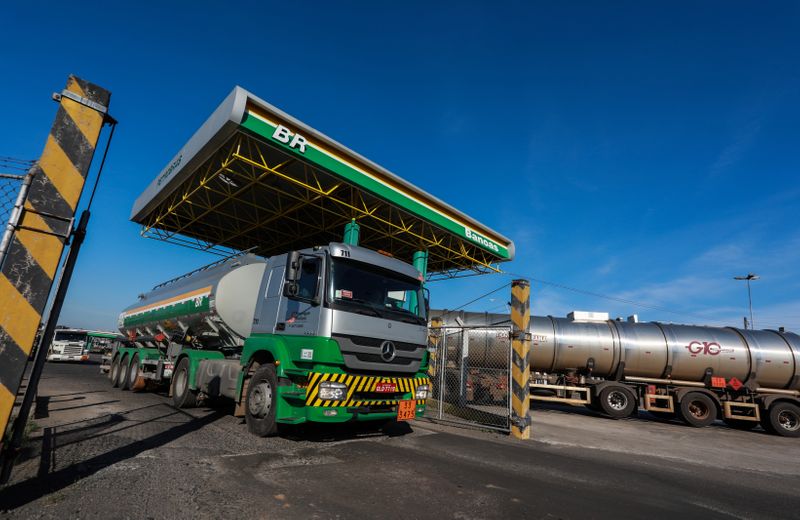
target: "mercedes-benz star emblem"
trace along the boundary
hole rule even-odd
[[[391,341],[387,340],[381,343],[381,357],[386,363],[391,362],[395,358],[396,354],[396,349],[394,343]]]

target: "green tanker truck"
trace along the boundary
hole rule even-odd
[[[118,327],[134,345],[117,347],[112,358],[110,376],[112,384],[129,390],[148,382],[169,383],[175,407],[194,407],[200,398],[233,398],[250,431],[260,436],[275,434],[278,424],[363,420],[412,419],[423,412],[429,389],[426,342],[427,305],[420,271],[398,260],[355,245],[334,243],[264,259],[250,254],[236,256],[159,285],[121,313]]]

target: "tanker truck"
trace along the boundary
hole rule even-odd
[[[211,264],[157,286],[120,314],[118,327],[128,341],[117,345],[112,353],[109,374],[111,385],[131,390],[167,384],[176,408],[192,407],[205,398],[227,398],[236,402],[234,415],[244,417],[249,431],[260,436],[275,435],[278,425],[323,422],[410,420],[424,412],[429,390],[427,371],[427,299],[421,271],[397,259],[351,244],[335,243],[265,258],[246,253]]]
[[[690,426],[706,427],[719,418],[733,428],[751,429],[760,424],[768,432],[789,437],[800,437],[800,335],[783,330],[748,330],[731,327],[713,327],[638,321],[636,315],[626,319],[610,320],[607,313],[575,311],[565,318],[532,316],[530,324],[531,346],[529,357],[531,369],[530,400],[586,406],[615,418],[629,417],[642,408],[658,418],[668,419],[679,418]],[[508,324],[508,315],[462,312],[458,314],[433,311],[432,316],[442,315],[445,332],[449,326],[462,327],[470,336],[469,360],[487,360],[488,366],[500,366],[509,356],[509,334],[486,334],[485,327]]]

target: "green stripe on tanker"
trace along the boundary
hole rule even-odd
[[[210,305],[208,295],[203,297],[189,300],[166,306],[133,314],[123,314],[122,326],[127,327],[167,320],[174,319],[192,314],[205,313],[210,311]]]

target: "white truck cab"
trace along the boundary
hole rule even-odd
[[[87,331],[72,329],[57,329],[47,355],[47,361],[87,361],[89,358],[89,348]]]

